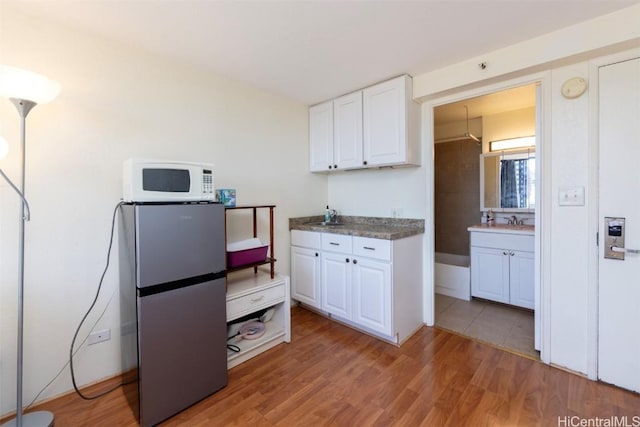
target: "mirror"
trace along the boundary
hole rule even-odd
[[[495,211],[533,211],[535,207],[535,150],[530,148],[525,150],[514,150],[488,153],[480,155],[480,196],[481,210],[485,211],[491,209]]]

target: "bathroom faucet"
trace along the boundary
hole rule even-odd
[[[515,215],[511,216],[507,223],[510,225],[517,225],[518,223],[517,217]]]

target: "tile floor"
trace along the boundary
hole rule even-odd
[[[435,322],[436,326],[498,346],[539,360],[539,352],[534,349],[534,315],[531,311],[488,301],[474,299],[470,301],[461,300],[447,296],[435,294]]]

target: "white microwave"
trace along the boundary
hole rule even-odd
[[[123,163],[123,201],[128,202],[171,202],[194,201],[215,201],[213,165],[204,163],[182,162],[130,158]]]

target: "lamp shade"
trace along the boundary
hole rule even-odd
[[[59,83],[36,73],[18,68],[4,65],[0,65],[0,96],[2,97],[19,99],[31,101],[37,104],[41,104],[51,101],[59,94],[61,87]]]
[[[0,160],[3,160],[7,156],[9,149],[7,141],[2,137],[0,135]]]

